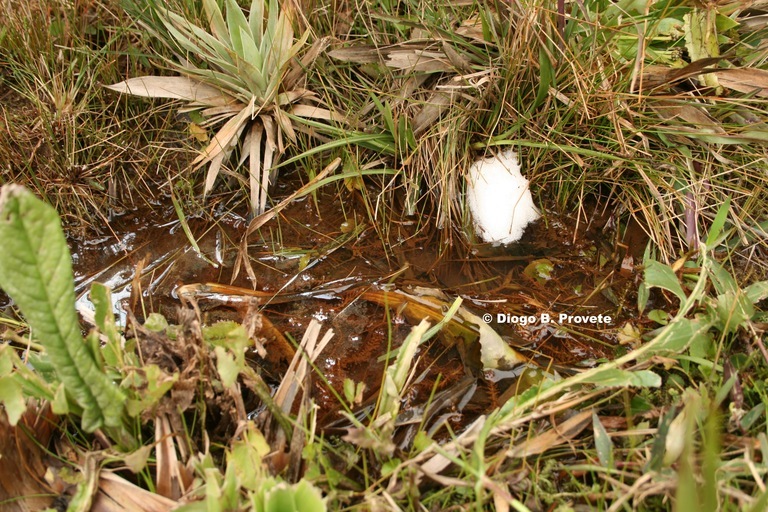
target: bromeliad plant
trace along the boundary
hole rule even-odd
[[[265,211],[268,187],[276,175],[275,163],[285,149],[285,139],[295,143],[297,130],[313,133],[312,128],[302,120],[314,119],[342,121],[340,116],[322,106],[319,97],[302,86],[304,72],[313,62],[326,44],[323,40],[316,41],[300,60],[296,58],[306,44],[309,31],[296,40],[289,16],[280,10],[276,0],[253,0],[247,17],[235,0],[226,0],[226,13],[216,0],[202,0],[203,8],[210,27],[208,31],[195,24],[193,20],[172,11],[156,0],[140,4],[127,0],[127,8],[147,30],[175,55],[175,59],[164,59],[167,64],[182,76],[172,77],[148,76],[129,79],[108,87],[118,92],[153,98],[183,99],[189,103],[184,112],[199,111],[206,119],[205,125],[222,125],[206,148],[192,163],[197,168],[209,164],[204,189],[204,196],[211,191],[222,166],[228,160],[238,143],[242,142],[239,166],[249,159],[249,183],[252,210],[257,214]]]

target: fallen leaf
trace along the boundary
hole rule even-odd
[[[511,458],[522,458],[543,453],[551,448],[565,443],[573,439],[587,427],[592,421],[593,410],[587,410],[577,414],[560,424],[556,425],[551,429],[544,433],[535,436],[518,445],[511,447],[507,452],[507,456]]]
[[[752,94],[762,97],[768,97],[768,71],[755,68],[741,68],[737,69],[729,69],[715,72],[720,84],[725,87],[733,90],[747,94]]]

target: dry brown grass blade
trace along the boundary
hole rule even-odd
[[[231,282],[234,282],[238,275],[241,265],[244,265],[254,284],[257,282],[247,257],[247,239],[255,232],[274,217],[288,205],[297,198],[305,195],[311,191],[318,182],[323,180],[340,166],[342,158],[338,157],[329,164],[309,182],[286,198],[270,210],[254,218],[250,223],[241,241],[241,246],[237,256]]]
[[[249,160],[249,179],[250,201],[251,209],[255,212],[256,205],[259,204],[259,199],[260,191],[259,184],[261,180],[261,173],[266,170],[262,168],[261,155],[261,144],[263,136],[263,125],[256,123],[252,126],[250,135],[248,156]]]
[[[186,490],[183,478],[179,471],[180,463],[177,456],[174,438],[169,419],[165,413],[155,418],[156,482],[156,490],[159,495],[176,500],[185,494]]]
[[[347,123],[346,117],[342,115],[324,108],[308,105],[298,104],[292,106],[290,113],[298,117],[327,120],[332,120],[341,123]]]
[[[288,415],[298,394],[300,387],[304,385],[310,363],[313,363],[330,341],[334,334],[333,330],[329,329],[321,339],[319,338],[321,325],[316,319],[312,319],[306,330],[301,342],[300,347],[296,352],[274,396],[275,403]]]
[[[0,502],[3,511],[16,512],[24,512],[44,509],[51,505],[51,488],[44,480],[47,464],[47,457],[42,447],[47,445],[56,424],[55,416],[51,414],[50,407],[46,406],[41,411],[37,406],[28,405],[17,426],[12,426],[8,423],[5,411],[0,410]]]
[[[99,490],[94,499],[91,512],[167,512],[179,507],[180,503],[143,489],[131,483],[119,476],[108,471],[101,471],[99,478]]]
[[[454,67],[444,52],[437,52],[422,50],[409,50],[408,49],[389,51],[385,64],[389,67],[396,69],[405,70],[409,72],[420,72],[429,73],[451,71]]]
[[[261,175],[260,196],[259,206],[257,210],[257,214],[261,214],[265,212],[267,202],[269,185],[273,177],[272,175],[273,171],[272,166],[275,153],[279,148],[277,142],[281,140],[277,133],[277,129],[271,117],[263,115],[259,117],[264,126],[266,137],[265,148],[263,162],[263,167]]]
[[[510,448],[507,452],[507,456],[511,458],[522,458],[543,453],[552,448],[571,441],[591,423],[593,410],[589,409],[576,414],[562,423],[554,425],[553,428],[542,434],[538,434],[522,443],[516,445]]]
[[[236,100],[218,89],[212,86],[190,78],[181,76],[170,77],[156,76],[147,76],[129,79],[106,87],[111,90],[132,95],[151,98],[179,99],[203,105],[209,105],[215,107],[226,107],[232,105]]]
[[[676,68],[660,65],[650,65],[643,68],[642,81],[642,89],[667,88],[682,80],[713,71],[709,66],[715,66],[727,56],[721,56],[719,57],[704,58],[695,61],[681,68]]]
[[[453,93],[438,91],[432,93],[421,110],[415,115],[412,122],[412,126],[414,134],[419,134],[428,129],[453,102]]]
[[[249,105],[244,107],[238,114],[229,119],[213,138],[211,142],[205,149],[191,164],[197,168],[204,165],[229,147],[233,139],[237,137],[242,130],[242,128],[249,118],[253,107],[253,100]]]
[[[710,116],[704,108],[688,103],[683,103],[666,100],[649,100],[649,104],[660,117],[664,119],[671,120],[677,118],[691,124],[699,130],[704,130],[709,133],[725,134],[726,132],[719,122]]]
[[[291,142],[295,143],[297,139],[296,138],[296,134],[291,122],[291,121],[279,107],[276,104],[273,111],[274,117],[280,129],[288,138]],[[282,154],[282,148],[281,151]]]
[[[228,156],[228,152],[221,152],[211,159],[209,167],[206,176],[203,195],[205,196],[212,190],[221,168],[226,157]]]
[[[376,63],[382,61],[380,50],[372,46],[353,46],[355,47],[350,47],[335,49],[329,52],[328,55],[333,58],[345,62],[350,62],[360,64],[365,64]]]
[[[297,87],[300,80],[306,77],[306,69],[310,67],[321,53],[325,51],[330,44],[331,37],[323,37],[316,40],[307,52],[306,51],[300,60],[294,60],[290,70],[284,78],[284,85],[283,89],[289,90]]]
[[[768,97],[768,71],[755,68],[742,68],[738,69],[730,69],[719,71],[714,73],[718,78],[719,83],[723,86],[733,90],[747,94],[752,94],[762,97]]]

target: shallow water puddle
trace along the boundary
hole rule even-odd
[[[636,302],[634,275],[627,255],[637,256],[645,246],[640,237],[615,251],[613,233],[604,227],[608,219],[577,220],[549,212],[515,245],[507,247],[478,246],[471,250],[439,242],[439,237],[417,232],[418,219],[392,220],[388,237],[397,241],[385,252],[381,233],[369,223],[360,194],[344,190],[339,197],[326,191],[296,201],[248,239],[248,260],[252,273],[241,266],[233,279],[239,244],[247,226],[246,218],[234,213],[219,213],[214,220],[186,219],[204,257],[193,250],[172,207],[153,212],[134,211],[115,218],[99,237],[71,241],[80,307],[89,307],[87,289],[93,280],[108,284],[113,290],[116,313],[124,325],[130,309],[139,320],[156,311],[175,323],[179,306],[193,299],[207,324],[222,320],[242,321],[250,304],[256,304],[266,319],[261,333],[267,353],[265,361],[254,353],[251,358],[270,379],[279,380],[292,354],[278,332],[299,340],[313,317],[335,331],[335,336],[317,363],[328,385],[315,378],[315,398],[321,406],[321,425],[331,428],[337,424],[338,397],[347,378],[366,384],[361,410],[376,396],[387,361],[385,355],[400,344],[415,322],[403,304],[385,308],[381,290],[399,290],[414,295],[439,291],[464,298],[464,306],[482,318],[512,346],[550,371],[568,372],[615,355],[618,331],[631,316]],[[476,350],[443,335],[422,348],[404,411],[422,419],[428,416],[459,428],[470,416],[485,412],[505,398],[517,375],[481,371]]]

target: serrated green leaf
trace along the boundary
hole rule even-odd
[[[146,319],[143,326],[147,329],[153,332],[162,332],[167,330],[169,326],[168,322],[164,316],[158,313],[151,313]]]
[[[295,494],[294,499],[296,507],[295,510],[302,511],[325,512],[327,509],[320,490],[307,481],[303,479],[293,486],[293,489]]]
[[[236,382],[242,368],[237,363],[233,355],[221,346],[217,346],[215,349],[217,370],[223,385],[230,390]]]
[[[6,185],[0,192],[0,244],[4,248],[0,253],[0,285],[18,305],[36,336],[45,348],[60,380],[66,387],[67,391],[83,410],[83,428],[90,432],[104,425],[115,426],[120,424],[125,398],[123,394],[98,366],[93,355],[81,336],[75,309],[74,283],[70,256],[57,213],[53,208],[38,199],[22,186]]]

